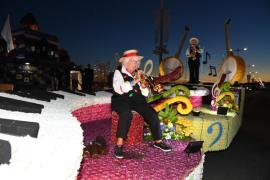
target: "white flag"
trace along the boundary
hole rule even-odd
[[[1,34],[4,40],[6,41],[7,45],[7,51],[9,52],[13,49],[14,49],[13,41],[12,36],[10,24],[9,18],[9,14],[8,16],[5,23],[3,28]]]

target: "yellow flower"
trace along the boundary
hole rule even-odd
[[[192,122],[191,121],[180,116],[178,116],[177,119],[176,132],[180,134],[182,134],[187,137],[191,135],[193,133],[194,129],[192,125]]]
[[[170,121],[167,126],[168,128],[172,128],[173,126],[173,125]]]

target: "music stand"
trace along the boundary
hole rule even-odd
[[[228,107],[218,107],[217,114],[222,115],[227,115],[228,109]]]
[[[187,146],[184,151],[188,154],[188,156],[192,153],[200,152],[201,154],[201,151],[200,151],[203,145],[203,142],[205,141],[191,141]]]

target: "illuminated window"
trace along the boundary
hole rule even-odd
[[[39,29],[37,24],[32,24],[31,26],[30,24],[30,29],[36,31]]]

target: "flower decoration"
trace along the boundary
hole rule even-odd
[[[180,116],[177,117],[176,128],[176,132],[181,135],[181,136],[185,138],[190,137],[193,132],[194,132],[194,128],[191,121]]]
[[[159,111],[158,116],[160,121],[160,125],[163,139],[183,140],[189,137],[193,131],[192,124],[190,121],[186,120],[179,120],[181,116],[179,115],[177,111],[172,105],[166,104],[166,106],[163,110]],[[146,140],[151,140],[151,134],[149,130],[147,131],[146,131],[144,135]]]
[[[168,125],[170,123],[175,123],[177,119],[176,120],[177,111],[175,108],[174,110],[171,104],[171,106],[167,104],[166,103],[165,108],[166,109],[159,111],[158,116],[161,122],[165,124],[166,125]]]
[[[220,93],[217,97],[216,101],[217,103],[217,107],[227,107],[229,111],[233,111],[238,112],[238,106],[235,102],[235,97],[234,93],[230,90],[230,83],[228,82],[226,82],[222,84],[220,88]]]

